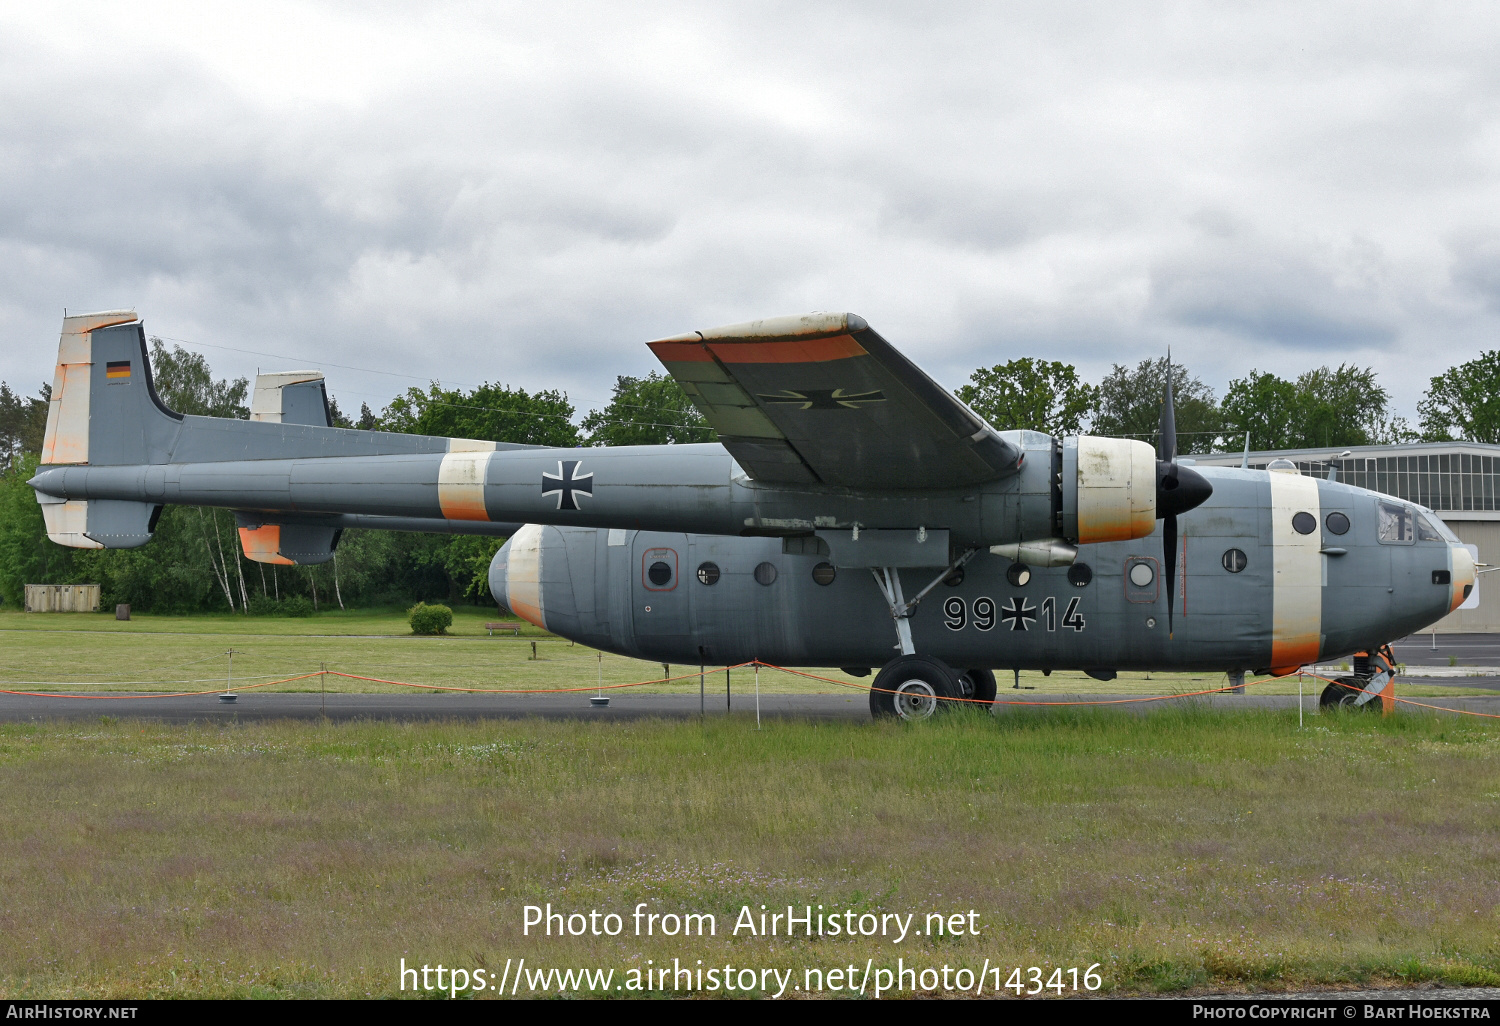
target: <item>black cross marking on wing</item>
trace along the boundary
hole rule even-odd
[[[576,474],[577,468],[581,465],[581,461],[558,461],[558,474],[542,472],[542,496],[557,495],[557,509],[580,510],[577,499],[580,494],[592,497],[593,479],[594,475],[590,473],[581,475]]]
[[[824,389],[784,390],[779,394],[772,395],[760,394],[759,398],[771,405],[794,405],[804,410],[816,409],[821,410],[856,409],[866,404],[886,401],[883,391],[878,390],[849,394],[841,388],[828,390]]]
[[[1012,597],[1007,605],[1003,607],[1000,614],[1002,619],[1010,622],[1012,631],[1025,631],[1029,629],[1029,622],[1037,619],[1036,608],[1032,606],[1022,597]]]

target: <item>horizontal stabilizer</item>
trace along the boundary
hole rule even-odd
[[[246,558],[259,563],[282,565],[315,565],[331,560],[343,532],[341,528],[336,528],[304,524],[287,524],[262,521],[257,515],[236,511],[235,515],[242,547]]]
[[[37,491],[49,539],[57,544],[73,548],[94,549],[123,549],[139,547],[151,539],[162,507],[153,503],[107,499],[65,500]]]

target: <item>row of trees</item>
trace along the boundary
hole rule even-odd
[[[267,567],[242,558],[232,515],[223,510],[167,507],[149,546],[134,550],[73,550],[47,543],[40,509],[25,481],[36,471],[51,388],[26,397],[0,384],[0,600],[19,606],[25,582],[100,582],[105,603],[127,602],[144,611],[255,610],[298,595],[320,606],[489,601],[486,571],[500,540],[369,531],[346,532],[334,561],[315,567]],[[1256,370],[1231,382],[1222,399],[1182,365],[1172,365],[1180,450],[1189,453],[1241,447],[1247,431],[1254,449],[1333,447],[1420,439],[1500,442],[1500,352],[1490,352],[1434,378],[1419,408],[1419,430],[1389,413],[1390,399],[1371,369],[1348,365],[1316,368],[1290,380]],[[716,436],[673,380],[654,372],[644,377],[619,376],[608,404],[579,418],[565,393],[550,389],[532,393],[491,383],[475,389],[411,388],[376,414],[365,404],[355,420],[331,403],[331,413],[339,426],[557,446],[655,444],[711,441]],[[1053,433],[1090,432],[1155,440],[1168,365],[1164,358],[1117,366],[1098,385],[1084,382],[1069,363],[1023,358],[977,370],[956,393],[1000,429],[1028,428]],[[249,381],[216,379],[204,357],[152,338],[151,356],[158,392],[169,406],[183,413],[245,419]]]
[[[1390,412],[1390,397],[1371,368],[1345,364],[1311,369],[1291,380],[1256,370],[1231,381],[1222,399],[1180,363],[1171,365],[1180,451],[1190,453],[1240,448],[1248,434],[1252,448],[1261,450],[1331,447],[1408,442],[1465,440],[1500,444],[1500,351],[1491,351],[1431,379],[1428,391],[1418,405],[1418,428]],[[1133,368],[1117,364],[1098,386],[1081,381],[1073,365],[1023,358],[976,371],[956,393],[1000,429],[1027,428],[1054,433],[1090,432],[1155,440],[1168,367],[1166,358],[1142,361]]]
[[[1390,394],[1377,383],[1373,369],[1347,365],[1316,368],[1290,380],[1254,370],[1244,377],[1232,380],[1222,399],[1183,365],[1171,364],[1180,452],[1199,453],[1242,447],[1247,432],[1253,449],[1277,449],[1359,445],[1447,438],[1447,422],[1425,412],[1421,432],[1413,431],[1403,418],[1390,416]],[[1098,386],[1083,382],[1070,364],[1023,358],[976,371],[956,393],[998,428],[1026,428],[1064,434],[1084,430],[1103,435],[1156,439],[1168,368],[1167,358],[1142,361],[1133,368],[1117,364]],[[1447,377],[1434,380],[1434,394]]]

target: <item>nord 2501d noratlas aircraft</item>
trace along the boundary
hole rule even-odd
[[[1170,384],[1164,399],[1160,456],[1144,441],[996,430],[913,364],[856,315],[819,313],[739,324],[648,343],[718,434],[719,443],[570,449],[332,428],[319,373],[261,375],[250,421],[185,416],[167,409],[154,392],[142,325],[133,310],[65,317],[36,491],[52,541],[81,548],[129,548],[148,542],[164,503],[231,508],[248,559],[306,565],[330,560],[344,528],[509,535],[488,572],[495,600],[539,627],[603,650],[672,664],[764,662],[879,670],[870,699],[875,716],[925,717],[946,698],[994,699],[996,670],[1076,668],[1104,680],[1125,669],[1288,673],[1309,662],[1370,651],[1434,622],[1466,599],[1476,577],[1471,555],[1431,511],[1382,494],[1284,469],[1195,468],[1177,460]],[[1362,703],[1375,691],[1368,678],[1389,668],[1363,659],[1343,696]]]

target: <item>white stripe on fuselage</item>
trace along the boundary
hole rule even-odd
[[[541,561],[541,544],[544,527],[526,523],[511,537],[507,567],[506,588],[508,605],[514,614],[540,628],[546,629],[542,592]]]
[[[1268,474],[1270,481],[1271,538],[1273,547],[1273,612],[1271,665],[1274,670],[1288,670],[1316,660],[1320,656],[1322,597],[1321,512],[1317,481],[1299,474],[1272,472]],[[1297,533],[1292,520],[1301,511],[1312,515],[1314,527],[1308,535]]]

